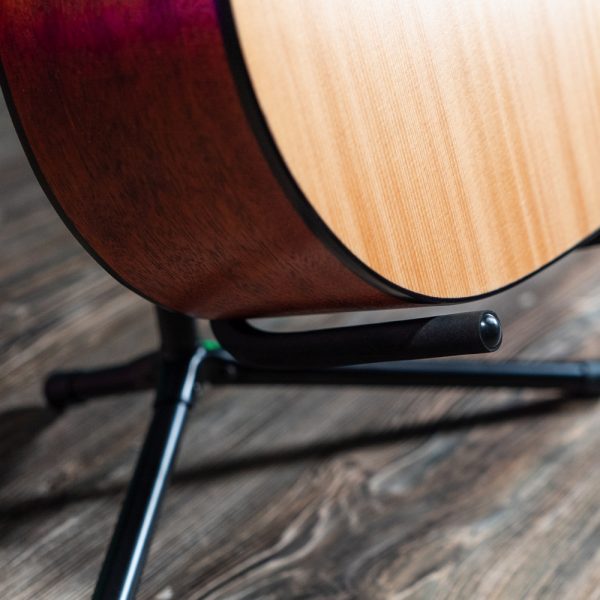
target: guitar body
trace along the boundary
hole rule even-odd
[[[175,0],[165,1],[0,0],[0,54],[3,88],[21,138],[44,190],[79,240],[119,280],[158,304],[190,314],[213,319],[399,306],[411,302],[450,302],[489,294],[524,279],[596,234],[600,228],[600,3],[596,0],[377,0]]]

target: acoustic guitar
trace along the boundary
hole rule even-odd
[[[213,318],[389,307],[418,302],[454,302],[496,292],[530,275],[595,235],[600,227],[600,2],[596,0],[205,0],[0,0],[0,52],[4,93],[31,162],[47,195],[80,241],[118,279],[155,303],[192,315]]]

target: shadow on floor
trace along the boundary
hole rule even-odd
[[[0,485],[10,477],[11,468],[34,440],[48,427],[55,421],[58,416],[56,412],[46,407],[28,407],[12,409],[0,414]]]
[[[554,398],[489,410],[466,416],[444,418],[436,421],[384,430],[364,432],[331,440],[294,447],[272,449],[266,452],[201,465],[179,471],[174,475],[172,485],[178,485],[227,477],[238,473],[307,461],[316,461],[361,448],[376,447],[446,433],[481,427],[488,427],[506,422],[559,415],[568,410],[580,409],[598,400],[594,399]],[[61,509],[69,504],[122,494],[126,488],[126,483],[119,483],[110,486],[87,489],[72,489],[51,495],[34,497],[11,504],[5,503],[0,504],[0,519],[7,521]],[[21,445],[54,420],[54,414],[49,411],[23,409],[22,414],[0,415],[0,452],[20,439]],[[14,437],[12,444],[3,439],[2,430]],[[24,430],[17,433],[19,426]]]

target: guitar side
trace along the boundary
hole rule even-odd
[[[37,2],[1,1],[0,47],[5,93],[36,174],[64,220],[95,258],[122,282],[158,304],[189,314],[210,318],[343,310],[350,307],[371,308],[400,305],[408,299],[385,294],[360,278],[340,262],[303,221],[284,194],[265,159],[246,118],[230,69],[216,5],[211,1],[170,3],[163,11],[138,0],[119,7],[108,1],[96,3],[94,10],[75,0],[42,7]]]

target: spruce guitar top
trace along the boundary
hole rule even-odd
[[[600,228],[600,4],[599,0],[197,0],[142,1],[0,0],[0,54],[3,88],[16,125],[38,178],[62,217],[94,256],[121,281],[158,304],[197,316],[214,318],[399,306],[409,302],[454,301],[493,293],[530,275],[595,235]]]

